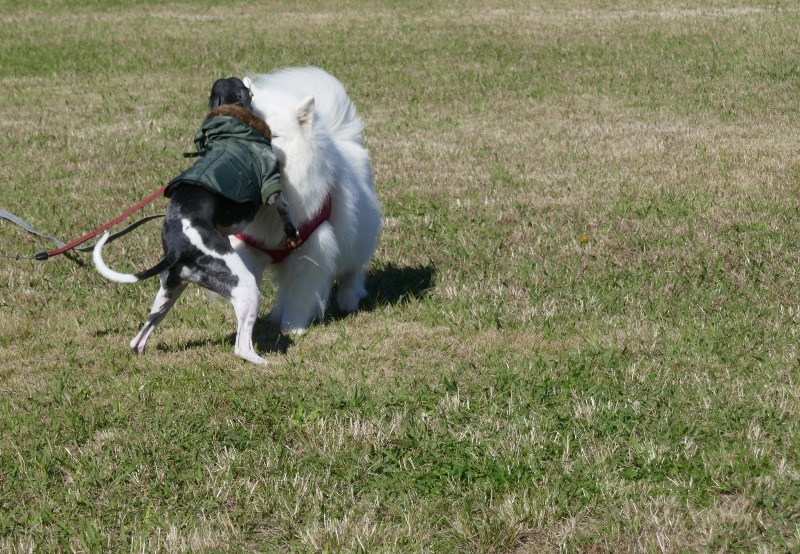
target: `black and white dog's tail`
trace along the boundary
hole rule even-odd
[[[94,247],[93,254],[93,259],[96,269],[102,276],[111,281],[122,283],[133,283],[153,277],[162,273],[172,267],[178,260],[178,255],[174,253],[169,252],[153,267],[134,274],[128,274],[116,272],[107,266],[103,260],[101,252],[102,248],[109,238],[109,234],[107,231]]]

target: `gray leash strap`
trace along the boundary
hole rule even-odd
[[[52,240],[58,249],[66,245],[54,237],[45,234],[36,230],[23,220],[17,216],[0,208],[0,217],[9,221],[21,227],[27,231],[38,236]],[[123,229],[109,236],[107,243],[111,242],[127,234],[143,224],[154,219],[163,218],[165,214],[155,214],[141,218]],[[74,249],[83,252],[89,252],[93,250],[95,245],[80,247]],[[3,255],[2,257],[20,259],[35,258],[26,256],[15,256]]]
[[[58,249],[66,244],[53,237],[42,233],[34,229],[19,217],[4,210],[0,209],[0,217],[9,221],[21,227],[31,233],[53,241],[56,245]]]

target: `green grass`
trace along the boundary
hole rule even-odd
[[[256,326],[257,350],[274,363],[254,367],[233,356],[234,318],[230,306],[187,293],[156,333],[145,358],[133,358],[126,346],[146,317],[157,284],[115,285],[100,279],[84,254],[47,261],[0,260],[0,551],[157,552],[369,551],[484,552],[795,551],[800,549],[800,358],[800,252],[799,11],[790,4],[705,1],[699,4],[583,1],[575,3],[279,3],[50,2],[46,7],[0,0],[0,150],[0,205],[50,234],[69,240],[118,214],[182,170],[212,82],[219,77],[313,63],[342,79],[363,117],[384,215],[384,230],[368,282],[370,296],[353,316],[332,313],[301,338],[284,337],[264,320]],[[157,223],[108,247],[111,266],[131,270],[155,262],[161,253]],[[0,253],[32,254],[51,245],[0,221]],[[264,285],[262,314],[270,309],[274,292]]]

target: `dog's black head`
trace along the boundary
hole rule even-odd
[[[209,109],[213,109],[222,105],[232,104],[239,105],[251,111],[251,95],[250,91],[241,80],[235,77],[231,77],[224,79],[220,79],[215,82],[212,88],[209,100]]]

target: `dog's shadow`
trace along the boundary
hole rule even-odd
[[[422,299],[429,294],[435,283],[435,268],[432,261],[425,265],[409,266],[400,266],[390,263],[379,266],[374,265],[368,272],[366,286],[369,295],[360,303],[358,311],[370,312],[380,307],[402,305],[417,299]],[[329,313],[335,318],[340,319],[349,315],[336,310],[334,300]],[[335,298],[335,290],[331,298]]]
[[[374,265],[368,272],[366,286],[369,294],[360,304],[357,312],[370,312],[385,306],[398,306],[427,296],[435,283],[435,269],[432,263],[415,266],[399,266],[389,263],[379,266]],[[256,322],[253,334],[253,341],[259,351],[285,354],[294,342],[292,336],[280,332],[279,328],[263,317]],[[336,290],[332,291],[328,310],[323,321],[312,324],[326,324],[346,318],[351,314],[339,311],[335,301]],[[227,343],[234,344],[236,333],[229,336]]]

